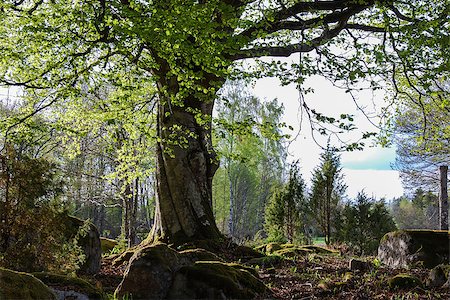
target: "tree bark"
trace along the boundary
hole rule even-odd
[[[171,105],[171,95],[175,95],[179,86],[170,79],[164,79],[163,75],[161,80],[158,84],[160,88],[160,98],[158,103],[157,130],[158,141],[156,147],[157,163],[156,174],[157,192],[155,212],[155,222],[151,232],[145,242],[163,241],[168,243],[177,244],[200,239],[216,239],[222,236],[216,225],[212,209],[212,179],[218,167],[215,153],[212,148],[211,137],[211,121],[203,125],[198,124],[196,117],[199,111],[204,115],[211,117],[214,102],[196,98],[195,96],[187,96],[184,100],[182,105]]]
[[[440,166],[440,187],[439,208],[439,219],[440,229],[443,230],[447,230],[449,229],[448,224],[448,195],[447,182],[448,166]]]

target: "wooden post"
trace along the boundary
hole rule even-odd
[[[448,199],[447,180],[448,166],[440,166],[440,187],[439,208],[439,219],[440,229],[443,230],[449,230],[448,223]]]

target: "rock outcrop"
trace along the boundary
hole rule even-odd
[[[40,280],[45,284],[51,288],[53,292],[57,295],[57,299],[74,299],[81,300],[79,299],[101,300],[105,298],[100,290],[88,282],[81,278],[72,276],[63,275],[55,274],[44,272],[38,272],[36,273],[32,273],[32,275]]]
[[[41,281],[35,277],[31,275],[26,273],[16,272],[11,270],[0,268],[0,299],[6,299],[39,300],[52,300],[57,299],[55,295],[48,286],[47,286]]]
[[[235,264],[228,264],[221,261],[215,254],[203,249],[190,249],[179,252],[162,243],[160,243],[137,250],[132,257],[124,274],[124,278],[116,291],[115,296],[119,298],[130,296],[134,299],[157,299],[218,298],[222,299],[231,298],[252,298],[258,294],[266,292],[266,286],[255,277],[256,273],[250,268]]]
[[[85,227],[85,221],[82,220],[73,216],[67,216],[66,226],[66,234],[68,238],[73,238],[78,232],[81,227],[87,230],[79,236],[78,244],[82,249],[85,256],[85,260],[78,271],[78,273],[83,274],[96,274],[100,270],[101,260],[101,248],[100,235],[98,230],[94,224],[90,223]]]
[[[396,268],[403,267],[408,267],[421,265],[428,268],[432,268],[442,263],[447,263],[449,260],[449,231],[419,230],[401,230],[388,233],[382,238],[378,250],[378,259],[384,264],[390,267]]]
[[[111,252],[114,248],[115,247],[116,247],[118,243],[116,240],[103,237],[101,237],[100,240],[102,253],[107,253]]]

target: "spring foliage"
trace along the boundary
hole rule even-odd
[[[73,235],[67,234],[68,230],[64,221],[66,214],[62,206],[58,203],[57,198],[61,191],[62,185],[57,177],[55,165],[43,159],[33,159],[23,155],[19,155],[12,146],[8,146],[5,151],[5,155],[0,156],[1,165],[0,176],[0,266],[21,271],[49,271],[67,273],[76,271],[84,259],[81,249],[77,243],[83,233],[81,231]]]

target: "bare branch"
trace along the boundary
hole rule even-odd
[[[348,18],[343,20],[334,28],[330,30],[324,30],[322,34],[318,37],[311,40],[307,42],[296,44],[292,44],[285,46],[264,47],[244,50],[231,58],[234,60],[266,56],[287,57],[294,53],[305,52],[309,52],[311,51],[335,37],[344,29],[347,23]]]

